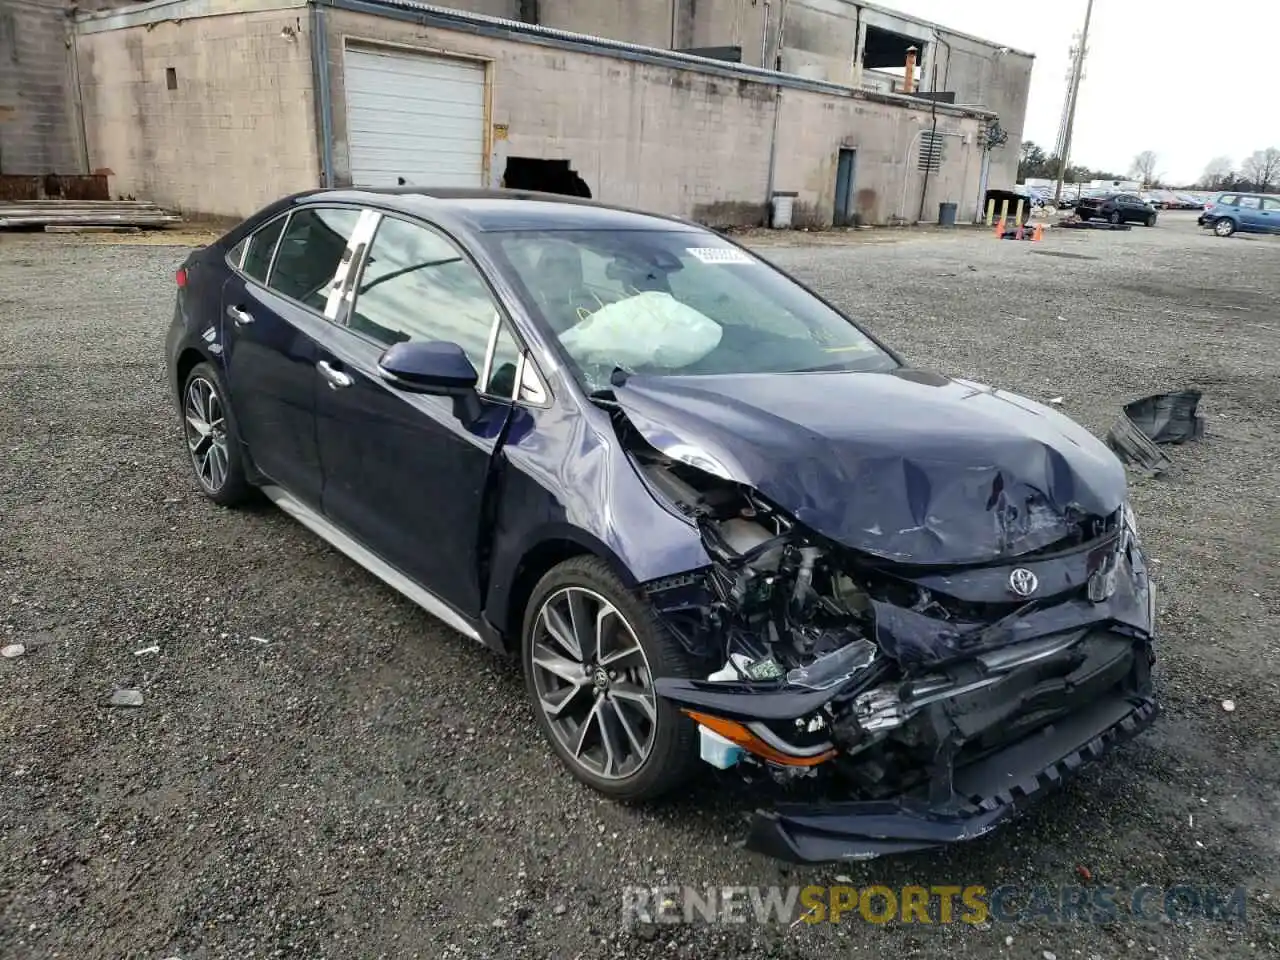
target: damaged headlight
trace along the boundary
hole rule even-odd
[[[1108,600],[1116,591],[1119,573],[1125,565],[1132,566],[1133,560],[1131,550],[1140,545],[1140,540],[1135,516],[1127,498],[1120,508],[1119,530],[1114,551],[1108,553],[1097,570],[1090,577],[1088,583],[1088,595],[1091,601],[1098,603]]]
[[[792,669],[786,675],[787,683],[815,690],[829,689],[851,678],[854,674],[870,665],[877,656],[878,648],[867,639],[858,639],[803,666]]]

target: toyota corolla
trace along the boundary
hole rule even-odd
[[[1123,467],[1103,443],[1059,412],[1008,392],[914,368],[837,308],[744,248],[696,224],[560,198],[497,192],[336,190],[306,193],[279,201],[189,257],[177,274],[177,306],[167,342],[168,371],[196,482],[208,498],[230,508],[260,492],[333,546],[466,636],[521,657],[530,702],[547,742],[574,777],[611,798],[646,801],[673,790],[701,768],[753,769],[804,787],[805,800],[761,806],[749,825],[749,847],[794,862],[856,859],[964,840],[986,833],[1032,798],[1153,722],[1154,604]]]

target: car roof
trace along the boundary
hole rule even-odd
[[[704,227],[678,218],[652,214],[584,199],[531,191],[462,189],[456,188],[432,189],[414,186],[406,187],[366,189],[343,188],[308,192],[294,197],[296,202],[314,203],[318,201],[367,205],[466,228],[476,232],[547,230],[707,231]]]

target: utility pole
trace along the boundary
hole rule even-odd
[[[1069,162],[1072,135],[1079,89],[1086,52],[1093,0],[1088,0],[1082,33],[1077,47],[1071,82],[1068,93],[1068,106],[1066,123],[1062,138],[1062,147],[1059,158],[1059,172],[1057,178],[1054,197],[1054,206],[1059,205],[1065,175]]]

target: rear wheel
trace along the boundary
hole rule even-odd
[[[687,781],[699,760],[695,722],[654,693],[654,678],[693,676],[691,659],[658,620],[649,605],[626,587],[605,562],[593,557],[578,557],[563,562],[546,574],[535,588],[525,614],[522,635],[522,657],[527,687],[539,724],[557,755],[576,778],[613,799],[640,801],[656,798]]]
[[[1216,235],[1220,237],[1230,237],[1236,230],[1236,224],[1229,218],[1224,217],[1216,221],[1213,228]]]
[[[1109,214],[1108,219],[1111,224],[1119,224],[1121,221],[1121,213],[1116,209]]]
[[[235,506],[247,500],[253,491],[246,478],[238,430],[220,374],[213,364],[203,361],[191,370],[184,384],[182,405],[185,437],[194,474],[201,491],[214,502],[224,506]]]

